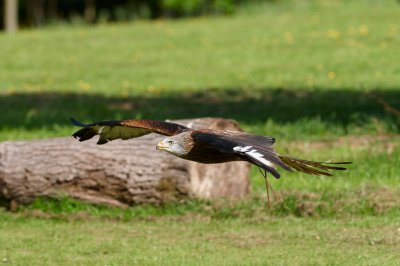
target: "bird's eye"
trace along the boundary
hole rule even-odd
[[[171,140],[169,141],[168,142],[169,146],[171,146],[175,143]]]

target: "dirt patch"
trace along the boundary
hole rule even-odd
[[[342,146],[346,146],[352,148],[352,149],[365,148],[377,147],[384,150],[389,154],[392,154],[395,149],[400,146],[400,136],[392,134],[384,134],[380,135],[373,135],[353,136],[349,136],[341,137],[337,139],[333,139],[308,142],[310,141],[295,141],[288,144],[286,148],[294,148],[302,150],[308,150],[329,149],[336,148]]]
[[[37,218],[46,219],[56,219],[68,221],[87,221],[94,220],[95,218],[96,217],[86,212],[82,211],[74,213],[66,214],[67,213],[60,214],[42,211],[43,210],[34,209],[32,210],[25,210],[20,213],[25,217]]]
[[[384,226],[377,228],[347,228],[342,230],[332,237],[331,236],[331,240],[335,241],[339,241],[345,243],[350,243],[360,245],[379,245],[396,247],[400,245],[400,228],[393,226]]]
[[[393,190],[386,187],[361,186],[360,188],[351,192],[313,193],[294,191],[282,191],[277,193],[282,202],[275,202],[273,206],[273,211],[280,211],[284,213],[302,217],[323,216],[341,216],[363,214],[376,215],[385,213],[389,211],[400,207],[400,191]],[[283,208],[283,202],[287,207]]]
[[[228,245],[226,244],[231,245],[237,248],[244,249],[250,249],[256,247],[268,245],[272,243],[272,242],[268,240],[266,236],[254,233],[228,233],[228,232],[221,235],[208,235],[206,238],[207,241],[212,242],[216,242],[219,244]]]

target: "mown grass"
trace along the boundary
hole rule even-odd
[[[333,137],[346,134],[376,133],[382,131],[398,132],[399,119],[386,112],[376,97],[380,97],[393,106],[399,108],[399,41],[400,27],[397,22],[400,7],[396,1],[390,0],[381,3],[354,1],[350,3],[330,1],[317,1],[312,4],[278,4],[261,8],[246,15],[210,19],[202,18],[174,21],[143,22],[92,27],[58,27],[35,31],[26,31],[14,36],[0,35],[0,47],[2,54],[0,78],[1,140],[66,135],[72,129],[67,120],[71,116],[85,120],[142,117],[156,119],[171,119],[192,116],[215,116],[232,117],[240,121],[247,130],[262,134],[273,134],[280,138]]]
[[[400,244],[399,227],[400,171],[397,165],[400,160],[399,117],[394,110],[400,110],[400,25],[398,21],[400,6],[395,0],[377,1],[280,1],[274,4],[247,6],[231,17],[207,18],[105,25],[93,27],[53,27],[32,31],[23,31],[14,36],[0,35],[1,58],[0,63],[0,140],[30,139],[70,135],[74,129],[67,121],[71,116],[84,121],[127,118],[172,119],[207,116],[234,118],[248,131],[259,134],[271,135],[277,138],[276,149],[281,153],[309,159],[354,161],[349,171],[339,173],[332,177],[312,177],[300,174],[284,173],[280,181],[268,178],[278,197],[268,208],[264,181],[256,168],[252,173],[252,195],[245,200],[188,201],[162,206],[137,206],[123,210],[109,207],[88,205],[71,199],[53,200],[39,199],[28,207],[21,207],[16,213],[0,212],[0,264],[28,265],[211,265],[352,265],[356,264],[395,265],[399,258],[398,251]]]
[[[270,218],[262,220],[242,220],[238,219],[214,220],[186,217],[179,219],[168,217],[141,220],[137,219],[127,222],[115,222],[107,220],[63,220],[27,218],[20,215],[2,214],[0,242],[1,246],[0,257],[5,265],[83,265],[247,265],[279,265],[283,264],[304,265],[352,265],[357,264],[394,265],[399,261],[398,247],[400,239],[398,230],[399,226],[397,219],[378,217],[355,218],[338,220],[326,219]]]
[[[259,10],[256,14],[213,19],[203,18],[175,21],[162,21],[107,25],[95,27],[57,28],[35,31],[27,31],[15,36],[0,35],[2,55],[0,66],[2,70],[0,82],[2,89],[12,92],[33,92],[48,91],[65,92],[78,91],[111,95],[156,94],[165,90],[179,92],[186,90],[241,88],[313,88],[336,89],[349,88],[353,90],[374,89],[384,90],[397,88],[400,80],[398,73],[399,35],[398,15],[400,10],[397,0],[386,0],[379,3],[358,1],[348,4],[344,0],[332,5],[316,4],[302,9],[290,8],[275,9],[267,7]]]

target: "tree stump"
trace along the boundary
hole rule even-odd
[[[8,203],[27,204],[37,197],[59,197],[68,196],[96,204],[105,204],[124,207],[131,205],[147,203],[158,204],[188,198],[244,197],[249,191],[249,177],[250,165],[245,162],[235,162],[220,164],[202,164],[180,159],[166,152],[156,151],[155,145],[165,137],[155,134],[150,134],[139,138],[127,140],[115,140],[105,145],[97,145],[95,139],[80,143],[71,137],[28,141],[9,141],[0,143],[0,201]],[[174,122],[194,128],[233,129],[240,129],[237,123],[231,120],[212,118],[202,118],[190,120],[179,120]]]

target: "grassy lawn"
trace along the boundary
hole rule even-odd
[[[270,218],[257,220],[212,220],[189,217],[174,218],[166,217],[156,219],[136,220],[128,222],[118,222],[107,220],[46,220],[34,218],[24,218],[17,215],[3,214],[0,224],[2,232],[0,236],[0,257],[5,265],[178,265],[357,265],[395,265],[400,259],[398,248],[400,244],[400,225],[398,220],[394,218],[370,217],[335,220],[337,219]]]
[[[316,265],[395,265],[399,261],[400,237],[400,168],[400,115],[400,4],[394,0],[376,1],[324,1],[320,0],[245,6],[234,16],[92,26],[53,26],[38,30],[24,30],[15,36],[0,35],[0,141],[41,138],[70,135],[74,129],[68,122],[69,116],[85,121],[128,118],[169,119],[208,116],[235,118],[247,132],[276,136],[278,152],[311,159],[355,161],[349,170],[332,178],[312,177],[300,174],[284,174],[280,180],[270,180],[279,198],[274,200],[272,210],[267,208],[264,181],[255,168],[252,174],[253,192],[250,198],[239,202],[189,202],[158,208],[147,206],[122,210],[87,205],[67,200],[58,203],[41,200],[14,213],[0,211],[0,265]],[[279,200],[284,202],[289,210],[283,207]]]
[[[24,31],[14,36],[0,35],[0,48],[2,52],[0,63],[0,111],[2,115],[0,140],[33,138],[68,135],[72,129],[67,120],[70,116],[85,120],[139,117],[158,119],[206,116],[218,116],[235,118],[247,129],[257,133],[274,135],[280,139],[332,138],[342,135],[384,132],[399,132],[399,119],[387,112],[377,99],[381,98],[394,107],[400,106],[398,85],[400,81],[400,26],[398,22],[400,7],[395,0],[377,3],[361,1],[323,1],[319,4],[268,5],[257,8],[248,8],[236,16],[209,19],[202,18],[173,21],[142,22],[91,27],[55,27],[32,31]]]

